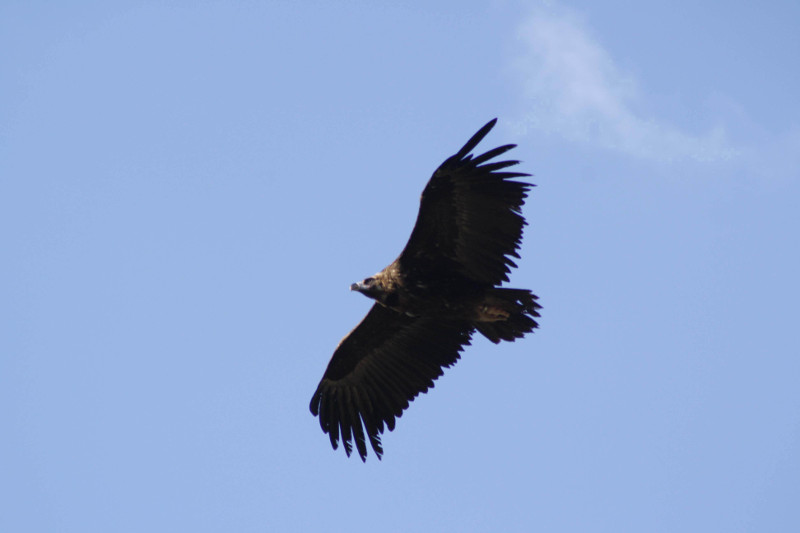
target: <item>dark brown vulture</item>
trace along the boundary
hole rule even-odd
[[[445,368],[455,364],[476,329],[492,342],[513,341],[538,327],[534,318],[539,316],[536,296],[526,289],[499,288],[515,265],[525,221],[520,211],[531,185],[511,180],[528,174],[504,171],[519,161],[490,161],[516,146],[507,144],[475,157],[470,153],[496,124],[496,118],[481,128],[463,147],[436,170],[422,193],[419,214],[407,245],[396,260],[379,273],[349,287],[377,301],[360,324],[339,343],[309,405],[335,450],[341,437],[348,457],[354,442],[362,461],[367,459],[367,438],[379,459],[383,452],[380,436],[386,428],[393,431],[395,423],[416,396],[432,387]]]

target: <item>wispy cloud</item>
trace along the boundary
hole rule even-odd
[[[535,10],[520,26],[517,34],[523,45],[523,51],[515,62],[515,68],[522,77],[525,88],[526,108],[525,125],[559,135],[571,140],[588,143],[640,157],[661,160],[677,160],[690,159],[702,161],[728,159],[738,152],[728,144],[723,127],[718,127],[699,135],[686,132],[675,126],[646,115],[642,111],[642,94],[635,79],[621,70],[607,51],[594,39],[584,23],[576,13],[552,5]]]

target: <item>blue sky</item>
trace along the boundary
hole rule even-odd
[[[434,5],[306,2],[8,2],[0,6],[0,358],[0,530],[5,531],[723,531],[790,531],[800,529],[800,343],[797,335],[800,259],[800,68],[800,5],[794,2],[443,2]],[[500,121],[481,148],[513,142],[536,187],[524,209],[528,220],[522,254],[510,285],[534,289],[544,307],[540,330],[522,341],[495,346],[477,337],[460,362],[412,405],[384,440],[385,460],[362,462],[333,451],[307,406],[335,345],[365,314],[371,303],[347,287],[393,261],[411,232],[420,192],[434,168],[495,115]]]

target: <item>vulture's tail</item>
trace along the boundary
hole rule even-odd
[[[476,321],[475,326],[477,330],[493,343],[498,343],[502,340],[512,341],[523,336],[539,326],[535,319],[540,316],[538,311],[541,307],[537,302],[537,297],[528,290],[524,289],[494,288],[487,299],[487,305],[500,310],[506,317],[502,319],[496,318],[490,321]]]

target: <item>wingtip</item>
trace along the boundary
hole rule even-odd
[[[498,119],[495,117],[489,121],[482,127],[478,131],[473,138],[480,136],[478,142],[487,134],[491,131],[496,124]]]
[[[455,157],[456,161],[462,159],[468,155],[482,140],[497,123],[497,118],[493,118],[477,131],[458,152]]]
[[[318,416],[319,412],[319,404],[320,400],[319,395],[319,386],[317,390],[313,395],[309,405],[309,410],[313,416]]]

